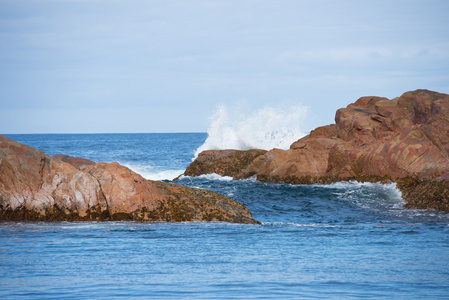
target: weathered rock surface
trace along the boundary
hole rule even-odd
[[[449,175],[445,175],[432,179],[426,180],[415,178],[403,178],[398,180],[397,185],[401,191],[403,196],[407,201],[405,206],[409,208],[422,209],[430,208],[443,211],[449,214]]]
[[[52,156],[63,162],[66,162],[78,168],[79,169],[84,166],[88,165],[92,165],[96,163],[92,161],[87,159],[76,157],[74,157],[66,155],[59,154]]]
[[[255,158],[267,152],[266,150],[253,149],[253,150],[244,151],[236,150],[210,150],[201,152],[201,153],[195,161],[190,164],[184,173],[187,176],[198,176],[204,174],[209,174],[214,173],[223,176],[230,176],[236,178],[240,176],[240,172],[250,165]]]
[[[258,223],[244,206],[218,193],[166,183],[149,181],[127,168],[116,163],[96,163],[83,159],[64,156],[49,156],[40,151],[13,141],[0,135],[0,219],[7,220],[71,221],[80,220],[124,220],[147,221],[222,221],[238,223]]]
[[[392,100],[379,97],[363,97],[348,106],[337,111],[334,124],[317,128],[308,135],[292,144],[289,150],[274,149],[256,157],[253,161],[239,171],[235,170],[229,174],[225,172],[221,175],[239,179],[255,176],[257,180],[271,182],[282,182],[294,184],[327,183],[345,180],[374,181],[396,181],[404,193],[404,198],[409,201],[409,207],[425,207],[448,211],[447,179],[440,179],[449,172],[449,95],[425,90],[415,90]],[[437,186],[441,192],[432,194],[432,201],[425,199],[425,195],[430,195],[430,186]],[[227,157],[227,164],[232,165],[232,157]],[[416,192],[412,192],[412,184],[417,186]],[[208,165],[214,165],[209,160]],[[209,167],[208,172],[214,172]],[[215,157],[221,155],[216,152]]]

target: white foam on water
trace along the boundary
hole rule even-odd
[[[228,181],[232,181],[233,179],[232,177],[228,176],[222,176],[218,174],[214,173],[210,173],[212,174],[204,174],[197,177],[209,180],[213,180]]]
[[[396,183],[388,183],[388,184],[364,182],[351,181],[349,182],[339,182],[327,185],[318,185],[323,188],[330,188],[338,190],[333,194],[340,199],[350,201],[364,208],[372,208],[377,205],[382,203],[389,210],[402,210],[405,202],[402,198],[402,192],[397,188]]]
[[[284,222],[263,222],[262,225],[267,226],[282,226],[301,227],[314,227],[319,228],[317,227],[324,228],[336,228],[341,226],[337,225],[336,225],[324,223],[304,223]]]
[[[184,170],[180,170],[182,169],[178,170],[168,170],[152,173],[143,176],[145,179],[157,181],[164,180],[172,180],[176,178],[180,175],[184,173]]]
[[[226,181],[232,181],[233,179],[232,177],[228,176],[222,176],[218,174],[214,173],[209,173],[211,174],[203,174],[199,176],[194,177],[197,178],[209,180]],[[189,176],[182,175],[181,177],[180,175],[180,179],[185,178],[192,178]]]
[[[249,114],[244,112],[246,110],[240,105],[236,105],[231,108],[224,106],[220,106],[210,119],[211,123],[208,132],[208,136],[204,144],[196,150],[194,158],[201,152],[205,150],[211,150],[234,149],[238,150],[259,149],[269,150],[275,148],[288,149],[292,143],[299,139],[307,134],[304,129],[306,116],[308,111],[306,107],[300,105],[292,106],[265,107]]]
[[[122,164],[137,173],[146,179],[149,180],[159,181],[164,180],[172,180],[180,175],[184,173],[184,170],[178,169],[180,170],[160,170],[152,166],[148,165],[140,165],[126,164]]]
[[[397,187],[396,183],[387,183],[385,184],[379,183],[363,182],[353,181],[343,181],[325,185],[318,185],[324,188],[329,188],[346,189],[344,190],[350,189],[348,192],[350,193],[360,189],[370,188],[380,190],[389,195],[389,198],[396,199],[402,199],[402,193]]]

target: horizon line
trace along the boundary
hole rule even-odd
[[[41,134],[56,135],[63,135],[68,134],[66,135],[73,134],[171,134],[192,133],[207,133],[207,131],[202,132],[198,131],[186,132],[177,131],[175,132],[91,132],[81,133],[83,132],[73,133],[56,133],[58,132],[50,133],[0,133],[2,135],[6,135],[4,136],[11,135],[37,135]]]

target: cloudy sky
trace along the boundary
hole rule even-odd
[[[205,132],[211,122],[210,118],[220,105],[231,107],[243,102],[251,110],[282,105],[302,105],[309,108],[308,119],[314,126],[332,124],[336,108],[344,107],[363,95],[375,95],[393,98],[407,91],[422,88],[449,93],[449,0],[377,0],[373,1],[345,0],[235,0],[122,0],[0,0],[0,133],[181,132]]]

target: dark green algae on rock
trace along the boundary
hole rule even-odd
[[[405,206],[409,208],[418,209],[433,209],[443,211],[449,214],[449,174],[432,179],[422,179],[410,177],[404,178],[397,180],[397,187],[401,190],[403,197],[407,202]]]

